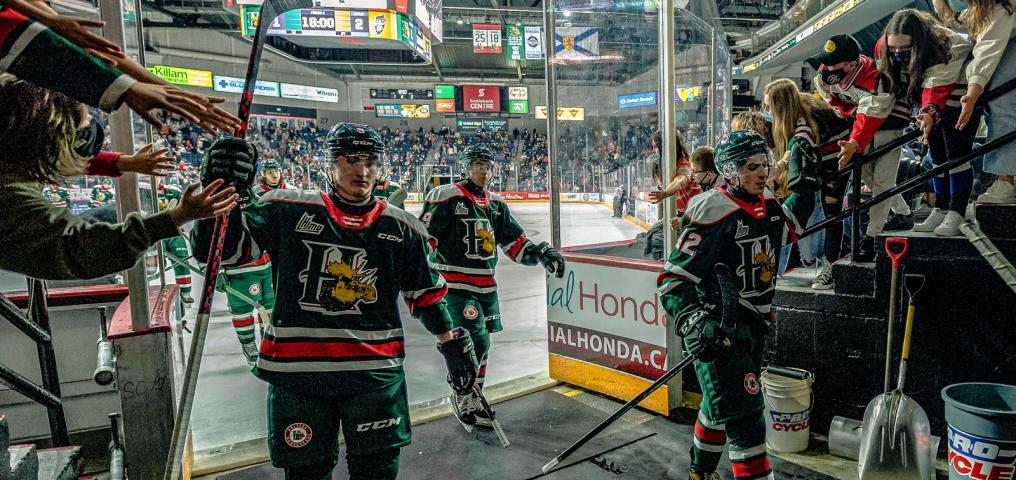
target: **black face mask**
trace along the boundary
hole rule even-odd
[[[909,65],[911,58],[912,53],[910,49],[905,51],[890,52],[889,55],[893,63],[894,67],[900,70]]]
[[[86,126],[78,131],[77,136],[78,144],[75,148],[75,152],[82,157],[87,158],[94,158],[101,150],[104,145],[105,139],[105,134],[102,125],[94,119]]]
[[[842,82],[847,75],[845,69],[826,69],[821,71],[821,77],[824,84],[829,85],[836,85]]]

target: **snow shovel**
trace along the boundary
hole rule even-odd
[[[924,284],[925,276],[907,274],[903,280],[909,297],[903,347],[896,389],[878,396],[868,404],[864,415],[863,430],[859,455],[859,476],[861,480],[932,480],[934,471],[930,455],[931,441],[929,421],[925,412],[916,402],[902,392],[904,384],[915,312],[914,299]]]

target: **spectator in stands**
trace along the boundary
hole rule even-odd
[[[67,96],[7,77],[0,85],[0,105],[6,106],[0,115],[0,170],[3,174],[0,195],[0,243],[18,246],[0,254],[0,268],[43,279],[79,279],[99,277],[130,268],[143,256],[146,249],[160,240],[178,236],[180,227],[190,221],[222,214],[234,206],[237,198],[232,188],[221,189],[222,182],[213,183],[199,193],[197,183],[188,188],[179,206],[149,217],[130,213],[122,224],[89,224],[63,208],[54,206],[41,192],[41,185],[48,183],[61,183],[64,177],[83,173],[88,159],[96,156],[103,145],[97,140],[86,109],[81,104]]]
[[[969,33],[974,42],[973,57],[966,66],[967,92],[961,99],[962,112],[956,124],[956,130],[965,130],[968,123],[976,124],[973,108],[983,91],[992,89],[1016,77],[1016,5],[1010,0],[936,0],[935,6],[940,18],[951,28]],[[983,203],[1016,204],[1016,187],[1013,182],[1016,171],[1016,143],[1011,143],[983,156],[983,167],[986,172],[998,175],[997,180],[976,200]],[[988,129],[987,141],[991,141],[1011,130],[1016,123],[1016,93],[1009,93],[989,102],[984,116]]]
[[[960,80],[964,65],[972,46],[963,36],[943,26],[929,14],[913,9],[903,9],[892,16],[876,46],[879,72],[887,81],[884,92],[880,91],[880,97],[903,101],[921,108],[917,120],[923,133],[922,140],[928,143],[933,163],[939,165],[970,152],[979,122],[979,114],[975,114],[964,130],[957,130],[953,122],[940,122],[941,116],[948,113],[951,118],[960,113],[958,106],[946,106],[951,96],[960,98],[965,92],[965,86],[957,84]],[[963,221],[973,181],[972,171],[969,164],[965,164],[934,180],[937,207],[924,222],[914,226],[914,231],[931,232],[943,236],[959,236],[959,226]]]

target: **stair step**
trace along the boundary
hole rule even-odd
[[[82,448],[77,446],[66,447],[38,450],[39,471],[38,480],[75,480],[82,472],[84,463],[82,453]]]
[[[10,480],[38,480],[39,461],[35,445],[26,444],[24,445],[14,445],[9,448],[10,456]]]
[[[991,239],[1016,239],[1016,205],[998,205],[974,203],[974,216],[977,220],[983,232]]]
[[[834,263],[832,272],[835,284],[835,292],[852,295],[874,297],[875,295],[875,263],[853,262],[848,258]]]

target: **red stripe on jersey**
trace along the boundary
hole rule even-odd
[[[736,462],[732,461],[731,465],[735,478],[756,478],[769,474],[771,469],[767,453],[763,453],[758,456],[746,460],[742,462]]]
[[[8,7],[1,11],[0,12],[0,48],[8,41],[8,36],[23,22],[27,22],[28,21],[27,17]]]
[[[376,344],[344,342],[277,342],[264,337],[260,350],[262,354],[277,358],[331,357],[337,358],[360,357],[390,357],[405,355],[404,340],[397,340]]]
[[[798,241],[800,238],[796,231],[794,226],[789,219],[785,219],[785,222],[789,231],[788,240],[791,243]]]
[[[486,363],[479,368],[479,369],[477,373],[477,377],[480,378],[484,378],[486,374]]]
[[[696,421],[694,432],[696,437],[707,443],[715,445],[721,445],[725,444],[727,437],[724,431],[709,429],[702,425],[701,422]]]
[[[327,212],[331,218],[343,228],[358,230],[362,230],[373,224],[385,209],[388,203],[375,201],[373,209],[361,216],[347,214],[337,207],[327,193],[322,192],[321,197]]]
[[[270,260],[269,254],[265,253],[258,260],[251,262],[239,266],[229,267],[232,269],[244,268],[245,267],[259,266],[267,264]],[[248,254],[249,257],[249,251]]]
[[[442,287],[441,289],[426,293],[415,299],[406,301],[407,305],[411,313],[414,313],[417,309],[429,307],[441,301],[447,295],[448,291],[447,287]]]
[[[188,285],[192,283],[191,277],[189,275],[185,277],[180,277],[176,278],[176,284],[179,285]]]
[[[516,259],[521,251],[528,240],[525,235],[521,235],[514,243],[510,248],[508,254],[512,259]]]
[[[742,209],[757,219],[763,219],[766,215],[766,201],[763,195],[758,195],[760,202],[757,204],[750,204],[741,199],[734,196],[726,189],[721,189],[721,192]]]
[[[234,327],[245,327],[253,325],[254,321],[253,316],[247,317],[239,320],[233,319],[232,323]]]
[[[692,280],[684,276],[668,272],[661,272],[657,279],[657,285],[662,285],[665,281],[670,280],[675,280],[686,281],[694,283]]]
[[[471,200],[472,202],[481,207],[487,207],[490,202],[490,196],[488,192],[484,187],[483,192],[483,196],[481,197],[474,195],[461,183],[455,183],[456,187],[463,193],[465,197]]]
[[[441,271],[442,276],[449,282],[460,283],[464,283],[480,287],[485,287],[496,286],[496,281],[494,277],[490,276],[479,276],[460,273]]]

